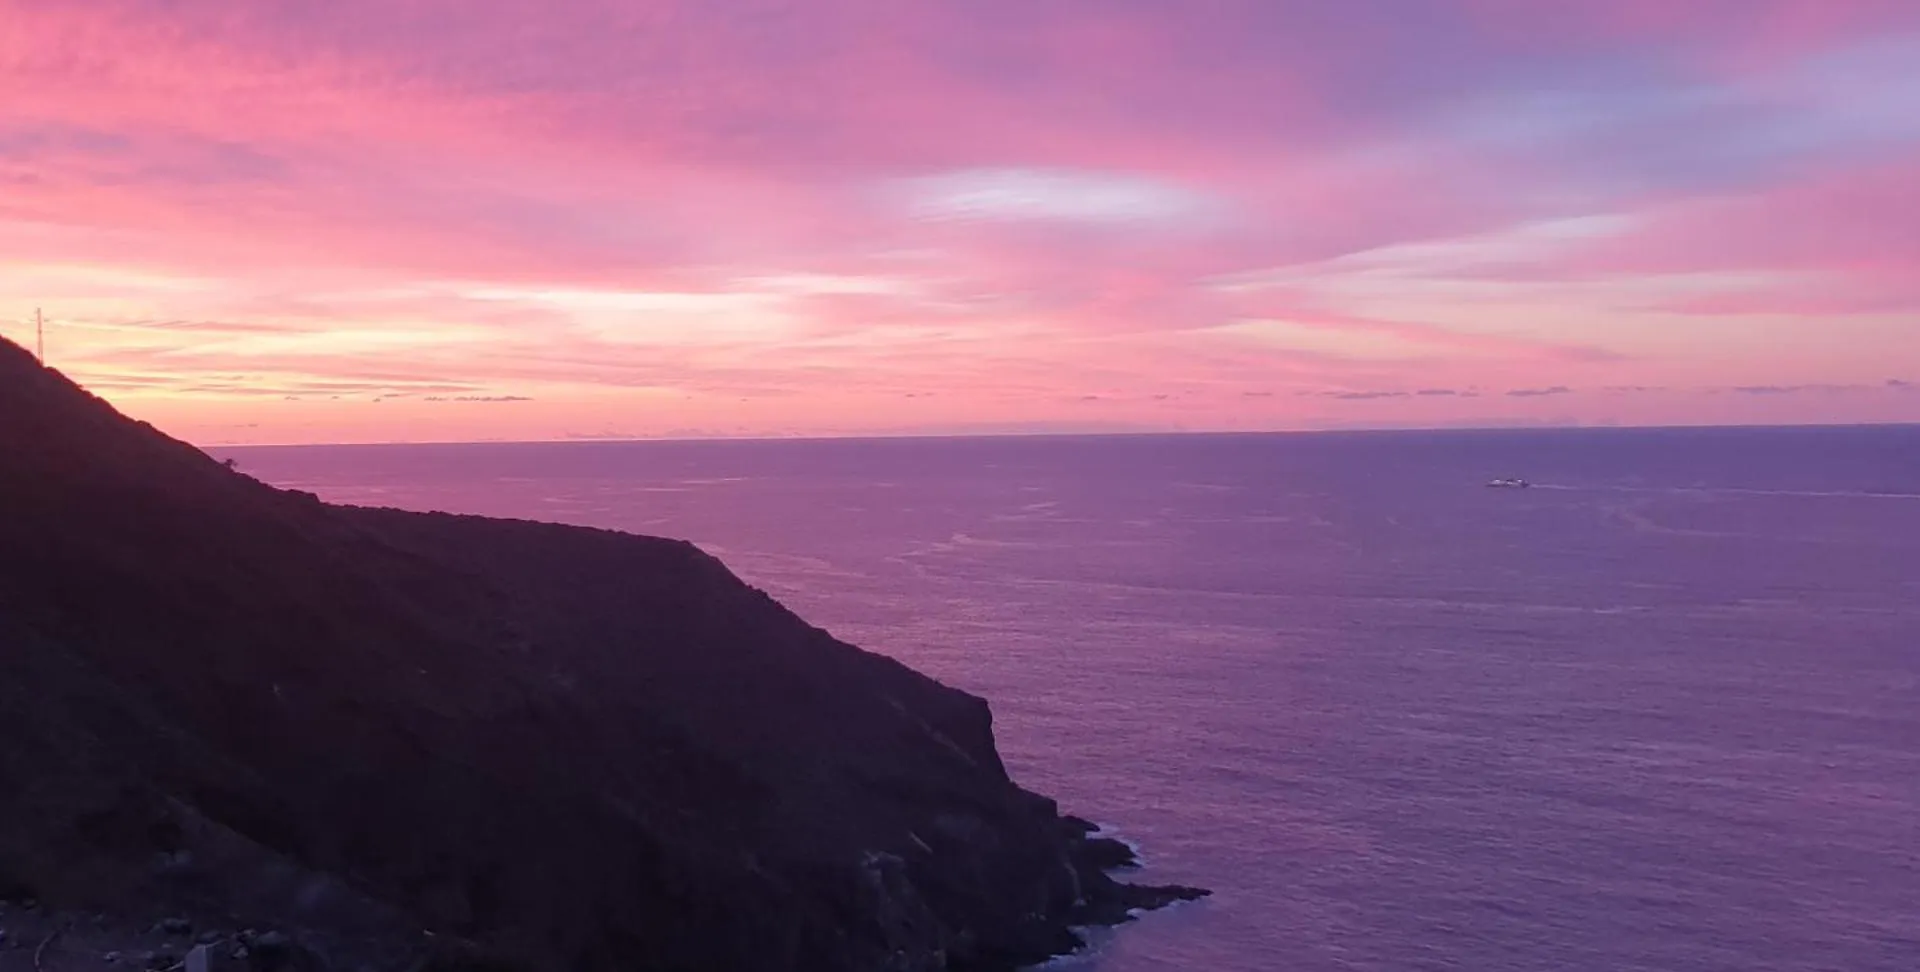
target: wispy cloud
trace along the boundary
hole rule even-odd
[[[1346,401],[1372,401],[1376,400],[1406,398],[1411,394],[1405,391],[1339,391],[1322,393],[1324,397]]]
[[[1812,393],[1831,394],[1863,391],[1867,386],[1857,385],[1819,384],[1787,385],[1753,385],[1731,387],[1732,392],[1749,395],[1796,395]]]

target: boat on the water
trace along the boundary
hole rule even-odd
[[[1491,488],[1529,488],[1532,484],[1525,479],[1513,478],[1497,478],[1488,482],[1487,486]]]

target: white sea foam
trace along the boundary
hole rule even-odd
[[[1126,836],[1119,831],[1101,823],[1095,822],[1096,830],[1089,836],[1116,841],[1128,848],[1134,856],[1137,866],[1142,868],[1146,867],[1148,862],[1140,844],[1133,839]]]

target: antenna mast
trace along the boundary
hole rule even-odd
[[[44,366],[45,362],[44,335],[44,323],[40,308],[36,308],[35,318],[36,328],[36,355],[40,363]]]

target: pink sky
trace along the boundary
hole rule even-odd
[[[1909,0],[1163,0],[347,0],[302,4],[233,0],[0,0],[0,334],[30,342],[32,307],[48,311],[52,362],[133,414],[200,443],[1487,425],[1920,421],[1920,4]]]

